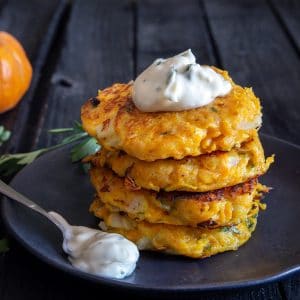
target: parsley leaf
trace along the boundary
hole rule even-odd
[[[225,226],[219,229],[221,230],[219,231],[224,232],[232,232],[237,234],[241,234],[240,233],[239,229],[235,226]]]
[[[0,253],[4,253],[8,251],[9,250],[9,246],[8,241],[7,239],[0,239]]]
[[[4,154],[0,156],[0,177],[8,177],[15,174],[19,171],[25,166],[32,163],[33,161],[41,155],[47,152],[74,142],[81,141],[80,143],[74,146],[71,150],[71,158],[72,162],[77,162],[84,158],[85,156],[90,155],[98,151],[100,147],[95,139],[91,137],[83,130],[82,126],[79,122],[75,122],[72,128],[62,128],[52,129],[48,131],[52,134],[63,134],[70,133],[60,143],[50,147],[35,150],[30,152],[24,153],[8,154]],[[0,126],[0,146],[6,141],[8,140],[11,134],[9,130],[5,130],[4,126]],[[0,239],[0,253],[6,253],[9,249],[8,239]],[[84,169],[88,169],[88,164],[83,164]]]
[[[97,152],[100,148],[95,139],[91,137],[83,130],[82,126],[79,122],[75,122],[72,128],[60,128],[48,130],[51,134],[61,134],[70,133],[60,143],[50,147],[40,149],[25,153],[7,154],[0,156],[0,177],[7,177],[15,174],[25,166],[33,162],[37,158],[41,155],[47,152],[78,141],[83,140],[80,144],[74,146],[71,151],[71,158],[72,162],[76,162],[80,160],[84,157],[91,154]],[[6,132],[3,126],[0,126],[0,144],[1,142],[1,136]]]
[[[71,152],[71,156],[72,162],[76,162],[82,159],[87,156],[97,152],[100,148],[100,147],[96,140],[93,138],[87,137],[89,138],[84,139],[84,141],[78,144],[72,148]]]
[[[0,126],[0,146],[10,138],[11,134],[11,132],[5,129],[4,126]]]

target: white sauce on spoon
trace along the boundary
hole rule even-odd
[[[133,85],[133,101],[139,110],[146,112],[169,111],[178,111],[191,109],[207,105],[217,97],[226,95],[230,92],[232,87],[229,81],[225,80],[223,76],[217,73],[211,68],[207,66],[201,66],[197,64],[195,57],[189,48],[189,50],[167,59],[160,58],[156,60],[145,70],[137,77]]]
[[[139,256],[139,252],[135,244],[125,238],[121,235],[113,233],[107,233],[102,231],[81,226],[72,226],[67,223],[62,216],[54,212],[48,212],[51,218],[59,227],[63,233],[64,238],[63,245],[63,249],[68,255],[69,260],[73,266],[83,271],[93,274],[111,278],[121,279],[131,274],[134,270]]]

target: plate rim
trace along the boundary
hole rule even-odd
[[[134,284],[126,281],[122,281],[86,273],[75,268],[70,263],[70,267],[66,267],[65,265],[61,264],[42,254],[33,247],[17,232],[16,232],[10,224],[9,218],[5,212],[11,200],[4,196],[1,196],[2,199],[1,204],[1,213],[4,224],[9,234],[18,242],[30,253],[49,266],[53,267],[64,272],[65,273],[75,277],[84,279],[94,283],[100,283],[112,287],[120,287],[124,289],[133,290],[141,292],[143,291],[162,292],[186,292],[215,291],[253,287],[262,285],[281,280],[295,273],[300,271],[300,262],[287,268],[280,272],[273,273],[270,275],[261,276],[254,279],[244,279],[220,283],[195,285],[195,284],[190,285],[168,286],[161,287],[151,286],[146,286],[139,284]],[[288,145],[293,147],[300,151],[300,145],[296,144],[268,134],[260,133],[260,135],[268,139],[274,140]],[[61,148],[51,151],[40,157],[34,162],[46,159],[49,154],[64,150],[65,149],[70,147],[70,144]],[[29,164],[16,174],[9,184],[13,186],[15,179],[31,166]]]

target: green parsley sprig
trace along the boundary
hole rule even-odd
[[[6,178],[15,174],[25,166],[33,162],[37,158],[41,155],[47,152],[61,147],[71,143],[80,142],[75,144],[72,148],[70,153],[72,162],[77,162],[86,156],[97,152],[100,148],[95,139],[91,137],[83,130],[82,126],[79,122],[75,122],[72,128],[60,128],[49,130],[50,134],[68,134],[60,143],[50,147],[44,148],[29,152],[25,153],[7,154],[0,156],[0,178]],[[4,126],[0,126],[0,146],[6,141],[10,138],[11,133],[7,130],[5,130]],[[9,242],[5,237],[0,240],[0,253],[6,253],[9,249]]]
[[[11,132],[5,129],[4,126],[0,126],[0,146],[10,138],[11,134]]]
[[[1,239],[0,240],[0,253],[4,253],[8,251],[9,249],[9,243],[7,239],[5,238]]]
[[[7,154],[0,156],[0,177],[7,177],[15,174],[25,166],[33,162],[37,158],[41,155],[52,150],[59,148],[68,144],[71,144],[80,141],[80,143],[75,145],[71,150],[71,161],[74,162],[80,161],[84,157],[97,152],[100,148],[95,139],[91,137],[83,130],[82,126],[79,122],[75,122],[72,128],[60,128],[48,130],[51,134],[68,134],[60,143],[50,147],[43,148],[29,152],[25,153]],[[1,139],[1,125],[0,127],[0,141]]]

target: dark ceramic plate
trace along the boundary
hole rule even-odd
[[[300,218],[300,148],[280,140],[267,136],[262,136],[266,154],[276,153],[276,162],[262,180],[265,184],[275,187],[266,198],[268,209],[260,214],[257,228],[249,242],[238,250],[224,253],[202,260],[195,260],[182,257],[143,252],[133,275],[123,280],[117,280],[107,279],[86,274],[73,268],[68,262],[61,249],[62,238],[58,230],[43,217],[14,202],[4,199],[3,204],[4,218],[8,227],[14,235],[27,249],[46,262],[78,277],[112,286],[121,286],[134,289],[145,289],[171,291],[180,290],[189,291],[222,289],[255,285],[280,279],[300,269],[300,242],[299,238]],[[90,226],[96,226],[97,222],[95,218],[89,214],[88,209],[93,193],[88,177],[81,169],[79,165],[69,163],[69,148],[64,148],[45,155],[21,171],[12,182],[12,186],[47,209],[59,212],[72,224]]]

